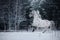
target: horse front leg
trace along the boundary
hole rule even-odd
[[[32,33],[33,32],[37,29],[37,27],[33,27]]]

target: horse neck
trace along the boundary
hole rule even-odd
[[[42,19],[41,15],[39,13],[35,13],[34,16]]]

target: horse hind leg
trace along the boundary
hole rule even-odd
[[[48,30],[45,30],[41,33],[44,33]]]
[[[50,25],[49,27],[45,28],[42,33],[45,33],[49,28],[50,30]]]

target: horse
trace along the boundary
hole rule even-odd
[[[32,10],[32,13],[31,11],[30,17],[33,16],[34,20],[33,18],[33,23],[31,25],[36,28],[33,29],[33,33],[36,29],[41,28],[45,28],[43,32],[44,32],[49,28],[50,29],[55,25],[54,21],[50,21],[46,19],[43,20],[40,14],[39,10]]]

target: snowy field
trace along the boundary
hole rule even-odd
[[[46,31],[45,33],[39,32],[0,32],[0,40],[60,40],[60,31]]]

